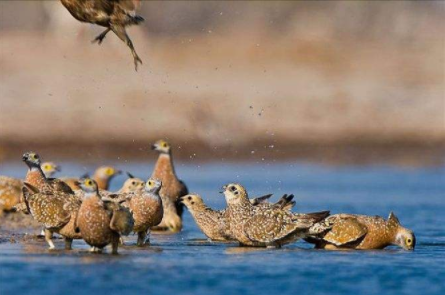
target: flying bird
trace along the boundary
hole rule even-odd
[[[74,18],[80,21],[94,24],[107,28],[91,42],[101,44],[103,40],[110,31],[113,31],[121,40],[127,44],[131,51],[134,59],[135,70],[137,71],[138,67],[138,63],[142,64],[142,61],[136,52],[132,42],[126,31],[126,26],[137,25],[145,20],[142,17],[135,14],[135,11],[140,7],[140,0],[61,0],[61,2]]]

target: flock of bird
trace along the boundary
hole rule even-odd
[[[183,206],[187,208],[200,229],[211,241],[236,241],[242,246],[279,248],[284,245],[303,239],[321,249],[381,249],[391,245],[397,245],[407,250],[413,250],[416,242],[414,233],[402,226],[397,218],[392,212],[387,220],[377,216],[346,214],[330,215],[329,210],[307,214],[292,212],[295,202],[292,195],[284,195],[275,203],[268,202],[272,194],[250,198],[245,188],[239,183],[229,183],[221,188],[228,207],[223,210],[214,210],[206,206],[202,198],[196,194],[189,194],[186,186],[177,176],[174,168],[171,145],[164,140],[159,140],[152,147],[159,155],[152,174],[146,182],[128,173],[129,177],[117,192],[108,191],[109,183],[113,177],[122,172],[111,167],[99,167],[92,177],[85,175],[80,178],[50,178],[59,168],[51,162],[42,163],[39,155],[33,152],[25,152],[22,159],[28,168],[24,181],[5,176],[0,176],[0,205],[4,210],[17,212],[12,214],[29,214],[42,225],[46,241],[51,249],[55,248],[52,238],[55,232],[65,239],[65,249],[71,249],[73,239],[82,239],[91,246],[91,252],[101,252],[106,245],[111,245],[112,253],[117,253],[119,245],[126,242],[122,237],[132,233],[137,234],[137,246],[149,245],[149,234],[151,230],[169,231],[173,233],[181,231]]]
[[[270,194],[250,199],[245,188],[240,183],[231,183],[224,186],[221,192],[225,197],[227,208],[223,210],[214,210],[208,207],[199,195],[189,194],[186,185],[177,177],[173,163],[170,144],[160,139],[152,148],[160,153],[151,177],[146,182],[129,174],[129,178],[117,192],[108,191],[110,181],[119,171],[111,167],[100,167],[91,178],[87,175],[80,178],[50,178],[60,169],[52,162],[41,163],[40,155],[29,151],[22,156],[28,170],[24,181],[0,175],[0,210],[28,213],[42,225],[45,239],[51,249],[55,248],[52,238],[55,232],[65,238],[65,249],[71,249],[73,239],[82,239],[91,246],[91,251],[100,253],[105,246],[111,245],[112,253],[117,253],[119,244],[125,243],[122,237],[133,233],[137,234],[137,246],[149,245],[150,230],[178,232],[182,229],[182,215],[184,206],[188,209],[198,226],[209,239],[215,241],[237,241],[242,246],[279,248],[284,245],[303,239],[321,249],[381,249],[390,245],[397,245],[407,250],[413,250],[416,243],[415,236],[412,231],[403,227],[392,212],[387,220],[377,216],[342,214],[330,215],[329,210],[307,214],[291,212],[294,206],[293,195],[285,195],[275,203],[269,203]],[[92,41],[101,44],[106,35],[112,30],[131,50],[136,71],[140,60],[126,31],[127,26],[136,25],[145,20],[134,13],[140,4],[140,0],[60,0],[76,20],[104,26],[106,30]]]

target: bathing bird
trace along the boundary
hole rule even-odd
[[[198,226],[201,230],[210,240],[217,241],[232,241],[236,240],[230,229],[228,218],[227,210],[214,210],[208,207],[200,196],[196,194],[192,194],[181,197],[181,201],[187,208]],[[264,201],[269,198],[270,198],[271,194],[258,198],[254,198],[249,200],[252,205],[266,208],[273,207],[289,210],[296,204],[292,200],[294,195],[285,195],[276,203],[269,203]]]
[[[283,245],[296,241],[300,238],[304,238],[310,235],[309,229],[316,223],[324,219],[329,215],[329,211],[325,211],[306,214],[298,214],[290,212],[281,208],[253,206],[249,200],[247,192],[242,185],[236,183],[232,183],[223,187],[223,191],[227,204],[227,212],[230,229],[237,241],[244,246],[279,248]]]
[[[320,223],[330,226],[329,230],[325,231],[319,236],[311,236],[305,240],[314,244],[316,248],[332,250],[351,249],[363,250],[376,249],[382,249],[390,245],[396,245],[401,247],[406,250],[414,250],[416,241],[413,231],[403,227],[395,214],[391,212],[387,220],[379,216],[372,216],[349,214],[338,214],[330,216]]]

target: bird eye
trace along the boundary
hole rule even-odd
[[[136,182],[134,181],[131,182],[132,185],[136,185]]]
[[[406,241],[407,245],[411,245],[412,243],[412,239],[410,238],[409,237]]]
[[[152,186],[153,184],[152,180],[151,182],[150,180],[148,183],[149,186]]]
[[[237,189],[233,186],[230,186],[229,189],[230,191],[234,191]]]
[[[51,168],[47,165],[45,165],[44,168],[45,170],[49,170]]]
[[[240,193],[237,191],[233,193],[236,195],[238,195]]]
[[[189,200],[191,200],[193,198],[189,196],[188,199]]]
[[[106,174],[111,175],[114,173],[114,170],[110,168],[109,167],[106,171]]]
[[[89,186],[93,185],[92,184],[92,182],[93,181],[90,180],[86,181],[86,184]]]
[[[163,143],[162,146],[162,147],[166,148],[167,147],[167,143]]]

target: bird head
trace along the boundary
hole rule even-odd
[[[29,168],[35,168],[40,167],[41,163],[41,161],[40,157],[37,153],[31,152],[27,152],[23,154],[22,159]]]
[[[223,193],[226,199],[227,204],[238,204],[243,202],[247,200],[248,201],[247,193],[245,189],[242,185],[235,183],[231,183],[222,187],[222,192],[220,193]]]
[[[59,166],[52,162],[43,162],[41,166],[43,172],[47,178],[51,178],[56,172],[60,172],[61,171],[60,166]]]
[[[94,179],[86,178],[84,178],[77,181],[74,183],[81,188],[85,193],[90,194],[94,194],[98,192],[98,187],[96,181],[92,180]]]
[[[408,230],[410,229],[405,228],[401,225],[399,220],[393,212],[391,212],[388,218],[388,223],[393,226],[397,229],[395,240],[395,244],[401,247],[406,250],[414,250],[416,243],[416,238],[413,232],[414,231]]]
[[[121,174],[121,171],[109,166],[102,166],[98,168],[97,168],[95,172],[94,177],[99,179],[108,180],[112,179],[115,176]]]
[[[167,141],[163,140],[157,140],[152,146],[152,150],[158,151],[161,154],[170,154],[171,150],[171,146],[170,145]]]
[[[144,189],[145,183],[142,179],[136,178],[130,178],[126,180],[123,185],[121,191],[126,193],[131,192],[136,192],[141,191]]]
[[[189,210],[197,209],[205,207],[204,201],[203,200],[199,195],[195,194],[191,194],[183,196],[180,198],[180,202],[186,206]]]
[[[149,178],[146,183],[145,186],[145,191],[148,193],[158,194],[162,186],[162,181],[158,179]]]

